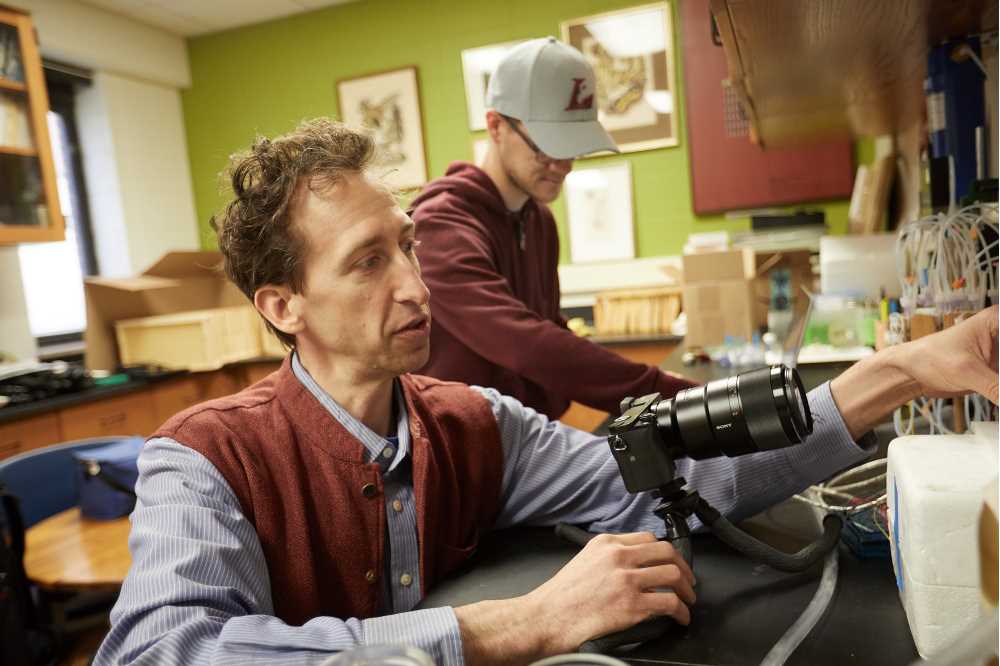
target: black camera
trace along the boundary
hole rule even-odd
[[[609,444],[628,491],[634,493],[657,489],[674,480],[674,460],[681,457],[701,459],[725,455],[731,457],[766,450],[782,448],[800,443],[812,432],[813,423],[804,388],[797,371],[782,364],[740,374],[681,391],[673,398],[662,400],[657,392],[638,398],[626,398],[621,402],[622,413],[610,426]]]

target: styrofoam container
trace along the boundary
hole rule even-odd
[[[984,489],[998,477],[997,423],[973,423],[970,433],[963,435],[938,435],[906,436],[895,439],[888,448],[887,479],[888,511],[893,565],[900,596],[917,650],[925,658],[932,657],[983,614],[980,590],[978,532]]]

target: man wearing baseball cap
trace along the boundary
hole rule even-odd
[[[432,330],[430,359],[421,372],[435,377],[495,388],[556,420],[574,400],[603,411],[616,412],[622,396],[660,392],[669,397],[691,383],[651,367],[629,361],[568,331],[561,313],[558,274],[559,238],[549,204],[556,199],[575,158],[600,151],[617,151],[617,147],[597,119],[595,73],[579,51],[550,37],[528,41],[509,52],[489,81],[486,118],[490,146],[481,165],[453,162],[444,176],[430,183],[414,201],[411,212],[416,227],[423,277],[433,296],[430,303],[435,324]]]

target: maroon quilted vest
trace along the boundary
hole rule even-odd
[[[295,377],[287,358],[279,370],[238,394],[198,405],[171,418],[152,437],[169,437],[205,456],[221,473],[240,501],[243,513],[256,529],[267,562],[275,615],[290,625],[300,625],[317,616],[368,618],[376,613],[384,568],[386,515],[380,466],[364,462],[364,448]],[[480,534],[493,526],[499,508],[502,473],[502,452],[496,420],[486,399],[465,385],[405,374],[400,379],[408,410],[422,593],[462,563],[474,551]]]

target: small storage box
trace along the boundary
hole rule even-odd
[[[601,292],[596,295],[594,310],[594,325],[599,335],[652,335],[669,333],[671,325],[681,311],[681,290],[676,287],[660,287],[655,288]]]
[[[138,364],[155,364],[171,368],[199,371],[215,370],[227,363],[261,357],[261,340],[259,316],[252,306],[236,306],[183,312],[124,320],[115,323],[120,360],[123,365]]]

